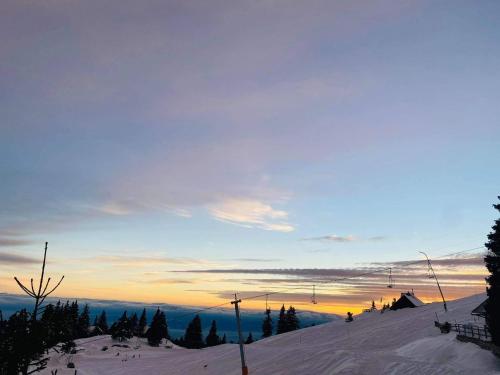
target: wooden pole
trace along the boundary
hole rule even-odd
[[[242,369],[242,375],[248,375],[248,369],[246,365],[245,358],[244,348],[243,343],[243,339],[241,329],[240,317],[239,310],[239,303],[241,303],[241,299],[238,299],[236,293],[235,294],[235,300],[230,302],[232,303],[230,304],[234,304],[235,308],[236,317],[238,334],[239,338],[239,344],[240,354]]]

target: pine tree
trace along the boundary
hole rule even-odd
[[[485,307],[486,311],[486,323],[492,336],[492,340],[495,345],[500,345],[500,218],[495,221],[491,231],[488,235],[488,241],[485,245],[488,250],[485,260],[486,266],[490,274],[486,279],[488,284],[487,291],[488,299]],[[500,212],[500,204],[494,204],[493,207]]]
[[[290,306],[286,314],[286,332],[293,331],[299,329],[300,327],[299,321],[296,315],[296,311],[294,307]]]
[[[124,341],[127,339],[132,337],[132,332],[130,328],[130,322],[127,316],[127,312],[125,311],[118,321],[114,323],[113,324],[110,328],[109,331],[113,339],[116,339],[120,341]]]
[[[79,309],[78,302],[74,300],[69,307],[68,316],[68,324],[69,330],[68,335],[68,339],[71,340],[77,337],[78,333],[79,313]]]
[[[87,304],[85,304],[84,308],[78,319],[77,332],[77,338],[82,338],[87,337],[89,333],[90,319],[89,312],[89,308]]]
[[[205,341],[206,341],[206,346],[208,347],[215,346],[219,344],[220,344],[220,339],[217,333],[216,321],[214,319],[211,324],[211,327]]]
[[[374,300],[372,300],[371,309],[372,311],[376,310],[376,306]]]
[[[31,315],[24,309],[10,316],[0,340],[0,374],[29,374],[28,369],[33,372],[45,369],[48,358],[42,357],[45,348],[43,340],[43,333],[40,322],[33,319]]]
[[[162,311],[158,308],[154,316],[150,327],[147,333],[147,337],[149,345],[154,346],[158,346],[164,338],[166,339],[169,337],[168,332],[168,328],[165,315]]]
[[[245,344],[250,344],[254,342],[254,340],[251,332],[250,332],[246,340],[245,339]]]
[[[227,342],[226,334],[225,333],[220,341],[220,344],[226,344]]]
[[[281,334],[287,332],[287,327],[286,314],[284,304],[283,304],[280,310],[278,321],[276,334]]]
[[[97,320],[97,325],[96,323],[95,330],[96,334],[100,335],[101,334],[106,334],[108,331],[108,326],[106,312],[103,310],[101,314]]]
[[[136,332],[138,324],[138,320],[137,313],[134,312],[130,319],[129,320],[130,324],[130,328],[134,336],[136,336]]]
[[[262,336],[263,338],[272,336],[273,326],[273,324],[271,316],[271,309],[267,308],[265,312],[266,317],[264,319],[262,325]]]
[[[147,326],[146,309],[144,308],[136,328],[135,335],[138,337],[144,337],[145,331]]]
[[[196,315],[193,319],[189,324],[184,335],[185,347],[190,348],[198,349],[204,347],[202,332],[200,315]]]

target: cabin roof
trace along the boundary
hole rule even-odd
[[[482,303],[472,310],[471,315],[475,315],[483,317],[486,315],[486,308],[485,310],[486,302],[489,300],[487,299],[482,302]]]

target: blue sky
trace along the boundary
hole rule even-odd
[[[55,271],[60,273],[69,266],[75,277],[63,293],[102,298],[117,292],[101,286],[112,273],[139,280],[147,273],[196,268],[284,268],[357,267],[361,263],[414,259],[423,248],[435,256],[482,245],[496,214],[491,207],[499,193],[500,128],[499,124],[500,4],[494,1],[393,2],[299,1],[212,2],[152,1],[67,2],[63,1],[4,1],[0,6],[0,207],[0,253],[30,258],[39,256],[44,241],[49,241]],[[20,264],[11,261],[0,266],[1,290],[14,291],[9,280]],[[149,269],[115,269],[118,257],[140,257]],[[178,295],[186,292],[176,278],[164,275]],[[120,297],[128,299],[147,299],[146,291]],[[95,283],[80,289],[84,275],[91,276]],[[35,264],[23,263],[28,273]]]

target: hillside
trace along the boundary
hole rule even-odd
[[[337,321],[261,340],[245,347],[250,374],[282,375],[289,374],[453,374],[500,374],[500,361],[490,353],[472,344],[458,342],[453,333],[444,335],[433,325],[435,314],[439,314],[441,320],[462,321],[470,318],[470,311],[484,299],[484,294],[449,302],[449,312],[445,315],[439,302],[417,308],[381,313],[366,313],[356,317],[352,323]],[[77,344],[82,350],[72,358],[80,375],[95,374],[135,374],[202,375],[241,374],[238,346],[229,344],[201,350],[191,350],[175,347],[168,349],[164,347],[152,348],[134,339],[129,342],[130,348],[110,347],[113,343],[108,336],[78,340]],[[74,370],[65,369],[66,359],[51,351],[52,355],[48,369],[43,373],[50,374],[50,369],[59,369],[58,374],[74,374]],[[110,348],[106,351],[100,350],[105,344]]]

